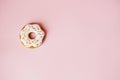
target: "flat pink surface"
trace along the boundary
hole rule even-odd
[[[0,80],[120,80],[120,0],[0,0]],[[20,43],[19,36],[20,29],[25,25],[31,22],[37,22],[42,23],[47,31],[47,37],[45,41],[41,47],[34,49],[29,49],[25,47]]]

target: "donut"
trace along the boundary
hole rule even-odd
[[[21,42],[25,47],[32,48],[36,48],[40,46],[41,46],[42,43],[45,36],[45,32],[44,32],[39,24],[28,24],[26,25],[21,29],[20,34],[20,38]]]

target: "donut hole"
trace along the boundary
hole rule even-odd
[[[28,36],[29,36],[30,39],[35,39],[36,38],[36,34],[34,32],[30,32]]]

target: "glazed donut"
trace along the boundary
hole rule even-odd
[[[21,29],[20,34],[20,39],[23,45],[29,48],[34,48],[38,47],[42,44],[45,34],[46,33],[42,30],[40,25],[38,24],[28,24],[26,25]]]

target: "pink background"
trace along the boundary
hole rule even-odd
[[[0,80],[120,80],[120,0],[0,0]],[[47,32],[47,37],[44,43],[41,47],[34,49],[29,49],[25,47],[20,43],[19,36],[20,29],[25,25],[31,22],[35,22],[42,23]]]

